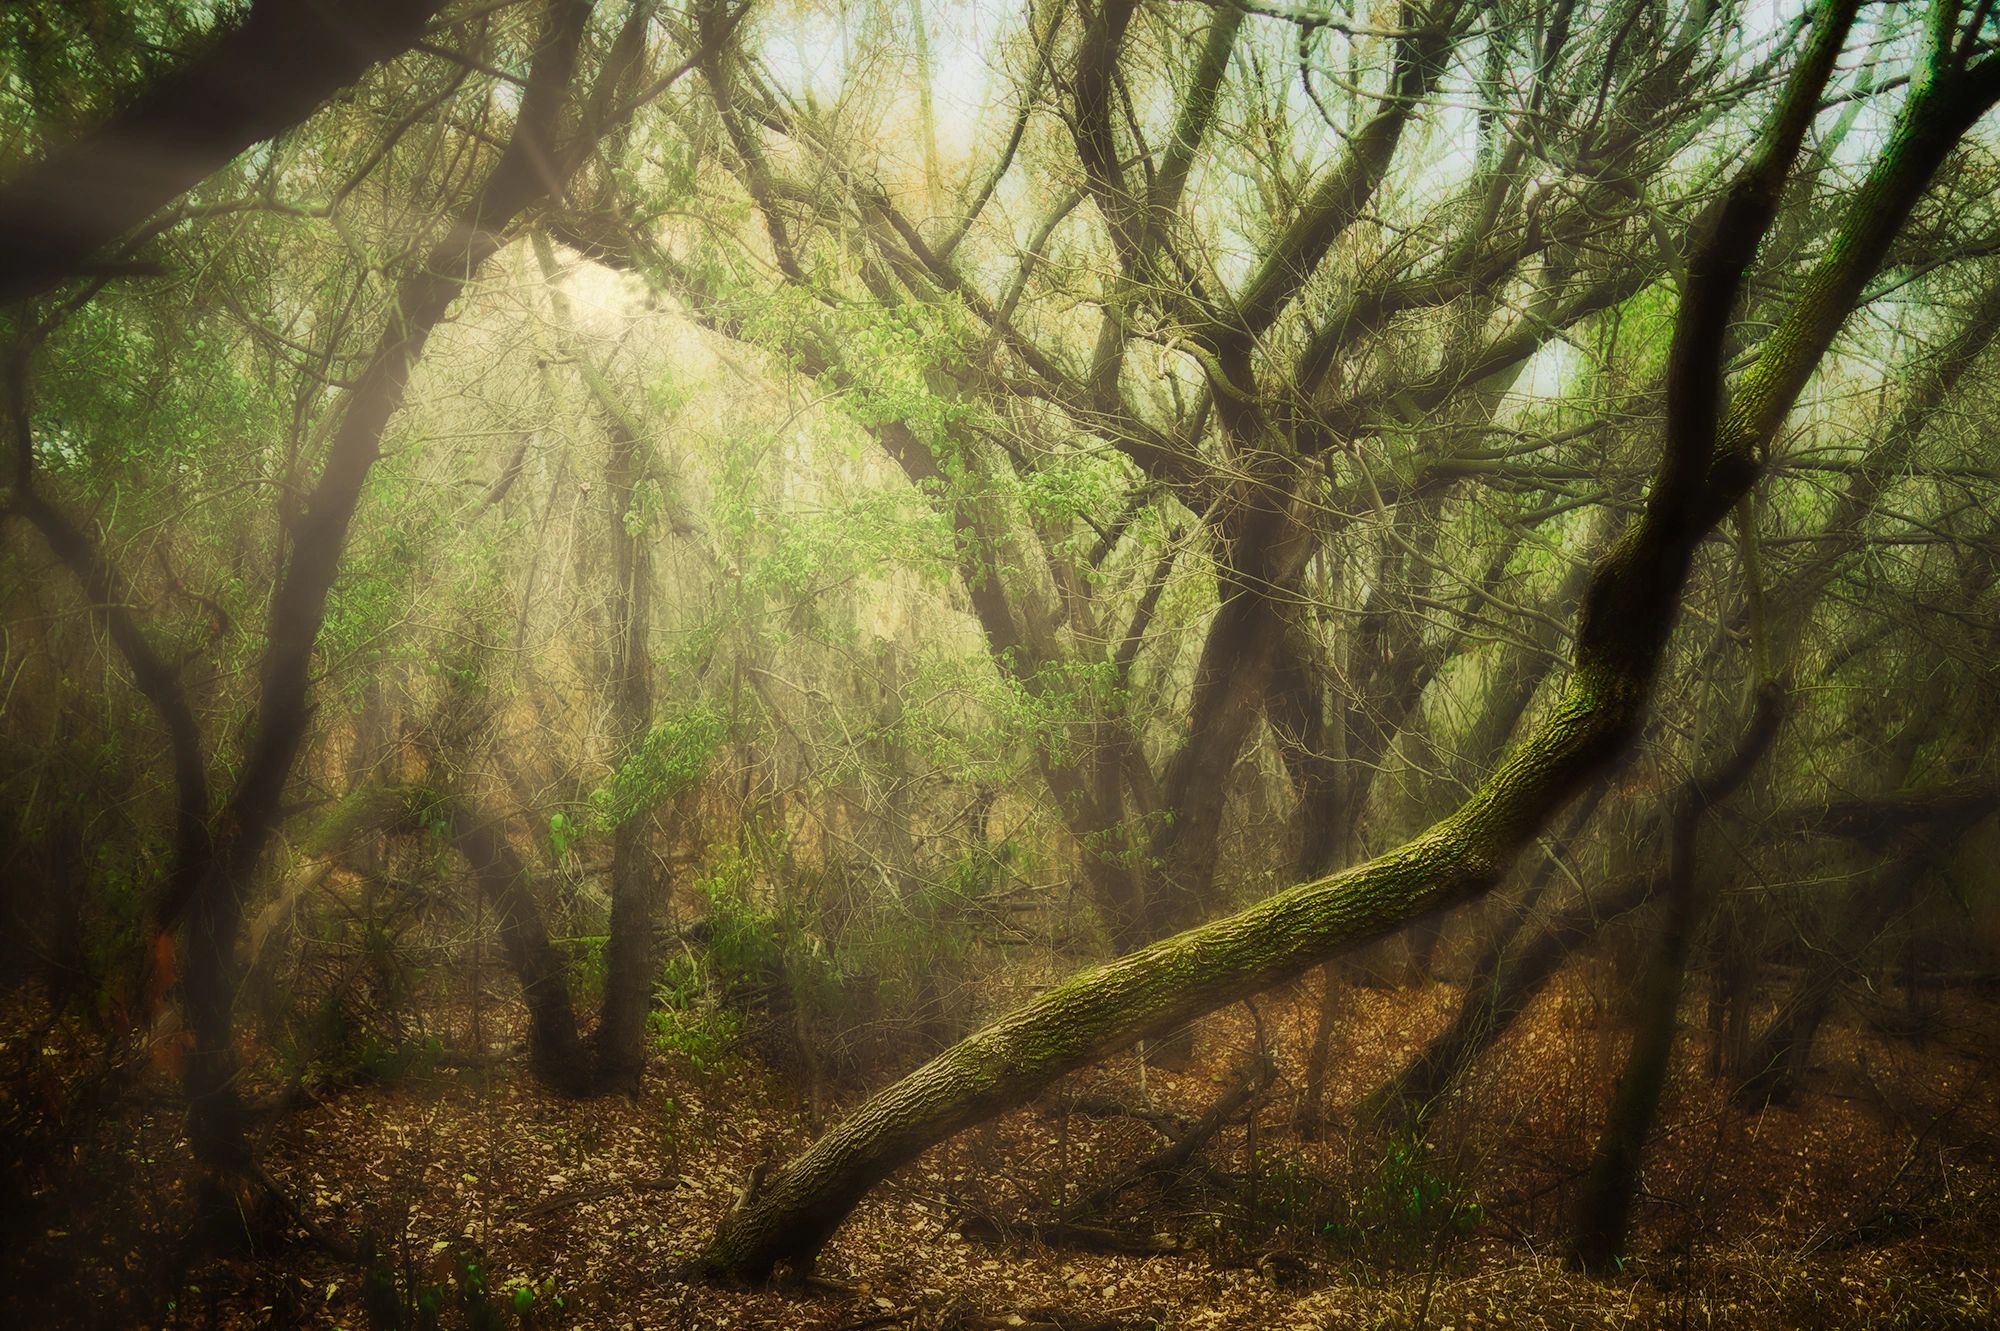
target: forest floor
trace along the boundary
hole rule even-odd
[[[372,1273],[300,1231],[268,1256],[187,1264],[187,1155],[171,1081],[158,1068],[117,1080],[32,1010],[4,1013],[5,1216],[0,1216],[0,1326],[371,1326],[430,1297],[446,1326],[660,1328],[1124,1328],[2000,1326],[2000,1089],[1985,1072],[2000,1002],[1972,990],[1947,995],[1922,1045],[1889,1031],[1891,1012],[1851,1012],[1824,1036],[1810,1083],[1790,1107],[1738,1112],[1705,1070],[1702,1033],[1692,1030],[1647,1170],[1632,1263],[1613,1280],[1570,1274],[1559,1259],[1563,1219],[1621,1053],[1615,1025],[1576,975],[1540,999],[1420,1145],[1355,1126],[1354,1103],[1447,1017],[1459,990],[1343,988],[1324,1133],[1298,1130],[1301,1073],[1318,1003],[1318,980],[1205,1021],[1195,1064],[1180,1074],[1144,1067],[1132,1055],[1072,1077],[1036,1103],[930,1153],[872,1195],[835,1237],[810,1285],[753,1289],[705,1283],[684,1270],[757,1161],[782,1162],[810,1141],[819,1120],[810,1095],[778,1069],[745,1056],[699,1070],[678,1054],[655,1059],[642,1097],[568,1103],[537,1090],[518,1056],[472,1067],[429,1066],[344,1089],[271,1118],[261,1137],[263,1167],[331,1248],[365,1234],[385,1255]],[[1188,1169],[1136,1181],[1087,1224],[1053,1230],[1051,1223],[1237,1087],[1260,1030],[1277,1068],[1247,1114],[1214,1136]]]

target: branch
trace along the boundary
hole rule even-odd
[[[111,119],[68,147],[30,166],[0,187],[0,306],[36,296],[82,271],[91,255],[224,166],[245,149],[301,121],[329,96],[354,81],[370,67],[406,51],[420,39],[430,18],[444,6],[439,0],[351,0],[339,5],[281,0],[256,0],[242,24],[221,37],[185,67],[160,79]]]

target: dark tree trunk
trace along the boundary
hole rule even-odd
[[[504,228],[548,189],[556,156],[549,138],[592,6],[579,0],[561,0],[551,7],[512,140],[500,156],[479,195],[430,252],[420,270],[402,281],[388,326],[350,391],[321,472],[295,524],[287,570],[272,599],[255,725],[234,791],[220,814],[216,853],[189,903],[184,1001],[195,1046],[185,1065],[191,1141],[208,1180],[210,1230],[240,1229],[245,1213],[240,1200],[250,1161],[237,1091],[232,1022],[236,942],[245,905],[265,846],[277,828],[283,794],[310,723],[309,687],[312,658],[346,536],[388,422],[402,402],[411,370],[465,282],[501,245]]]
[[[589,1093],[591,1080],[577,1024],[563,958],[553,946],[526,867],[493,820],[471,807],[463,796],[451,797],[451,825],[454,839],[482,894],[495,909],[497,926],[510,966],[519,981],[530,1018],[528,1041],[531,1065],[539,1080],[556,1093],[574,1097]]]
[[[1750,1003],[1754,996],[1763,940],[1759,937],[1755,919],[1739,903],[1731,902],[1718,911],[1710,934],[1711,989],[1709,998],[1710,1074],[1719,1078],[1740,1076],[1750,1056]]]
[[[1212,908],[1214,880],[1224,813],[1236,764],[1263,713],[1287,627],[1278,605],[1297,588],[1307,542],[1290,508],[1295,479],[1282,473],[1258,476],[1237,520],[1216,525],[1223,595],[1207,633],[1195,675],[1187,735],[1168,764],[1160,784],[1164,818],[1153,840],[1144,893],[1148,942],[1202,920]]]
[[[660,913],[661,886],[650,833],[652,809],[634,812],[614,830],[609,931],[605,952],[605,988],[595,1039],[598,1086],[603,1091],[637,1094],[644,1065],[646,1021],[659,964],[655,925]],[[608,386],[597,380],[598,398],[610,439],[607,484],[615,590],[613,598],[612,719],[623,754],[633,755],[646,740],[654,713],[651,650],[651,614],[654,577],[650,550],[652,518],[643,512],[640,488],[647,475],[645,444],[609,394]]]
[[[1742,1104],[1789,1102],[1809,1064],[1817,1033],[1838,999],[1846,979],[1885,924],[1905,904],[1927,865],[1924,857],[1909,850],[1896,854],[1849,898],[1832,938],[1809,951],[1805,971],[1784,998],[1747,1059],[1748,1074],[1735,1095]]]
[[[1700,898],[1695,861],[1695,820],[1677,820],[1667,878],[1660,936],[1647,962],[1639,990],[1637,1029],[1577,1204],[1569,1254],[1577,1266],[1594,1273],[1606,1272],[1623,1255],[1641,1164],[1663,1091],[1675,1040],[1688,954],[1699,923]]]
[[[1672,814],[1661,933],[1641,979],[1637,1029],[1577,1205],[1571,1248],[1572,1259],[1585,1270],[1602,1273],[1623,1255],[1645,1147],[1654,1126],[1678,1031],[1680,1002],[1692,946],[1707,917],[1711,894],[1705,891],[1696,861],[1697,836],[1703,816],[1739,789],[1775,739],[1785,712],[1785,692],[1769,683],[1761,688],[1752,722],[1717,771],[1700,777]]]
[[[605,981],[599,1019],[594,1038],[597,1090],[608,1093],[639,1094],[644,1066],[646,1022],[658,964],[658,950],[653,927],[659,913],[659,881],[649,861],[652,853],[640,816],[614,832],[612,896],[605,953]]]

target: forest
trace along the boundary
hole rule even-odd
[[[0,12],[0,1323],[6,1326],[1144,1331],[1149,1328],[1993,1327],[2000,1316],[2000,281],[2000,5],[1934,0],[10,0]]]

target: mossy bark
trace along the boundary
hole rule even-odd
[[[1622,745],[1643,705],[1644,686],[1597,671],[1580,671],[1558,715],[1465,807],[1407,845],[1353,869],[1291,889],[1234,916],[1170,937],[1069,981],[964,1040],[861,1106],[725,1221],[705,1257],[710,1269],[745,1276],[766,1276],[779,1261],[809,1262],[860,1197],[892,1170],[955,1131],[1028,1098],[1065,1074],[1141,1039],[1166,1033],[1208,1011],[1296,976],[1347,946],[1385,933],[1419,911],[1440,908],[1488,889],[1549,808]]]

